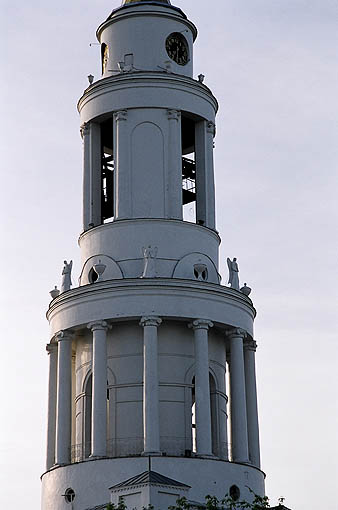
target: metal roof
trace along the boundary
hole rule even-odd
[[[150,1],[157,3],[160,3],[170,5],[170,0],[124,0],[122,4],[123,5],[127,5],[133,3],[146,3]]]
[[[167,477],[153,471],[146,471],[114,486],[109,489],[111,490],[124,487],[139,485],[144,484],[156,484],[172,486],[186,488],[191,488],[187,485]]]

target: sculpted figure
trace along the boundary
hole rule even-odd
[[[156,259],[158,251],[157,247],[151,248],[153,247],[149,246],[147,247],[143,247],[142,252],[143,252],[144,262],[144,269],[141,278],[152,278],[156,277]]]
[[[66,260],[64,262],[64,266],[62,272],[62,276],[61,289],[60,293],[70,290],[71,284],[72,286],[71,275],[73,261],[71,260],[69,264],[68,264]]]
[[[232,262],[229,257],[228,259],[227,257],[227,262],[229,270],[229,277],[228,284],[229,282],[231,288],[233,288],[237,290],[240,290],[239,281],[239,270],[237,262],[237,260],[235,257]]]

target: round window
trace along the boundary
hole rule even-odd
[[[234,485],[230,487],[229,494],[231,498],[235,501],[238,501],[240,497],[240,489],[235,485]]]
[[[68,488],[65,492],[64,496],[67,503],[72,503],[74,501],[75,497],[75,493],[73,489],[72,488]]]

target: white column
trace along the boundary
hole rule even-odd
[[[181,112],[177,110],[167,110],[169,125],[168,150],[167,152],[168,164],[168,172],[167,176],[168,186],[168,191],[166,195],[165,212],[167,218],[174,219],[183,219],[182,184],[182,151],[181,128]]]
[[[115,133],[114,138],[115,183],[114,187],[115,193],[115,198],[114,202],[115,206],[115,211],[114,215],[115,219],[131,218],[132,212],[131,198],[130,165],[130,143],[127,131],[127,110],[122,110],[114,113],[114,129]]]
[[[108,324],[104,321],[98,321],[89,324],[88,327],[93,333],[92,375],[92,420],[91,443],[91,457],[101,457],[106,456],[107,440],[107,336]]]
[[[72,334],[68,331],[62,331],[56,334],[56,339],[58,343],[58,356],[57,379],[57,402],[56,435],[56,456],[55,463],[59,465],[70,463],[71,433],[71,384],[72,380],[71,376],[72,358]]]
[[[56,415],[57,393],[57,360],[58,356],[57,353],[58,347],[56,343],[49,343],[46,347],[49,357],[49,373],[48,396],[48,407],[47,430],[47,449],[46,470],[50,469],[55,463],[56,426]]]
[[[232,460],[236,462],[248,462],[249,458],[248,449],[247,415],[246,408],[245,376],[244,369],[243,339],[246,335],[245,331],[239,328],[236,328],[226,333],[230,340],[230,363],[231,409],[231,424]]]
[[[210,121],[203,120],[195,124],[195,146],[196,168],[196,222],[212,229],[215,229],[215,196],[214,173],[213,150],[213,141],[215,133],[215,124]]]
[[[97,226],[102,223],[101,200],[102,187],[101,178],[102,167],[101,152],[101,128],[100,124],[91,121],[90,126],[90,198],[90,226]]]
[[[245,377],[246,387],[246,404],[247,410],[248,432],[249,459],[254,466],[260,468],[260,452],[259,429],[256,382],[255,355],[257,345],[255,341],[245,343],[244,348]]]
[[[213,326],[213,322],[206,320],[195,320],[190,326],[194,331],[195,359],[195,400],[196,422],[196,446],[197,454],[207,456],[212,455],[211,411],[210,406],[209,362],[208,345],[208,329]]]
[[[90,219],[91,203],[90,183],[91,183],[90,173],[91,175],[90,166],[90,126],[88,123],[84,123],[81,127],[80,131],[83,142],[83,231],[89,230],[91,221]]]
[[[144,348],[144,361],[143,384],[143,412],[144,434],[144,454],[148,455],[160,452],[159,410],[159,392],[158,369],[158,339],[157,328],[163,321],[157,317],[143,317],[140,322],[140,325],[143,326]]]

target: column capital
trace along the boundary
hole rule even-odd
[[[62,330],[58,332],[57,332],[54,337],[57,343],[61,342],[62,341],[71,341],[73,337],[73,331],[71,330]]]
[[[50,343],[46,344],[46,350],[48,354],[51,354],[56,352],[57,350],[57,343]]]
[[[168,119],[170,120],[174,120],[179,121],[179,120],[181,116],[181,112],[179,110],[169,109],[167,111]]]
[[[127,110],[119,110],[121,111],[116,111],[114,114],[114,119],[117,121],[126,121],[128,116],[128,114]]]
[[[200,329],[210,330],[208,329],[211,328],[212,328],[214,324],[210,321],[205,319],[197,319],[195,320],[187,326],[195,330]]]
[[[257,352],[256,351],[257,347],[257,343],[253,340],[246,340],[244,344],[244,350],[249,351]]]
[[[214,122],[212,121],[208,121],[207,124],[206,128],[207,132],[208,133],[212,134],[214,137],[216,134],[216,126]]]
[[[89,135],[90,131],[90,125],[87,121],[80,126],[80,133],[83,140],[84,136]]]
[[[234,328],[232,329],[227,331],[226,333],[226,337],[231,338],[229,339],[239,337],[243,339],[247,337],[247,333],[244,329],[240,328]]]
[[[87,328],[93,332],[94,331],[99,330],[103,330],[108,331],[106,330],[111,329],[111,327],[107,322],[103,320],[98,320],[100,321],[94,321],[88,324],[87,327]]]
[[[146,316],[141,318],[139,325],[143,327],[148,326],[155,326],[157,327],[161,325],[162,321],[162,319],[158,317],[152,316]]]

